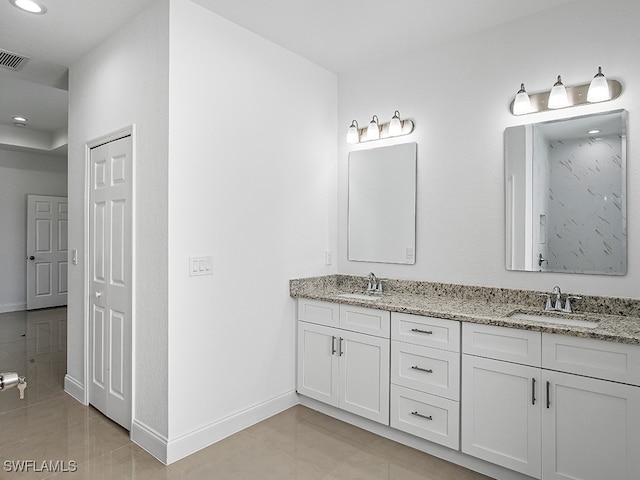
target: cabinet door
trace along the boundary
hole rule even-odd
[[[640,478],[640,388],[606,381],[562,373],[545,371],[543,377],[545,390],[549,388],[549,402],[543,407],[543,476],[545,480],[562,479],[600,480],[604,479],[633,480]]]
[[[384,424],[389,425],[390,349],[390,340],[354,332],[340,331],[339,360],[339,377],[340,381],[339,396],[339,407],[351,412]]]
[[[298,357],[297,392],[320,401],[337,406],[338,402],[338,363],[337,348],[339,340],[338,330],[329,327],[303,322],[298,322]]]
[[[463,355],[462,364],[462,396],[461,400],[462,452],[525,474],[540,479],[541,469],[541,407],[540,388],[541,370],[537,368],[467,355]]]

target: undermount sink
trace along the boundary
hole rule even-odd
[[[345,293],[341,294],[338,294],[337,297],[341,298],[352,299],[370,301],[376,301],[381,297],[377,297],[372,295],[363,294],[349,293]]]
[[[599,325],[599,321],[591,321],[542,314],[541,315],[515,311],[508,316],[511,318],[540,322],[545,323],[556,324],[587,328],[595,328]]]

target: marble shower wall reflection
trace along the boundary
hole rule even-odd
[[[549,141],[548,158],[547,178],[539,178],[548,193],[548,197],[542,201],[547,205],[546,226],[539,229],[546,232],[547,242],[540,242],[548,260],[548,269],[554,271],[615,273],[626,271],[626,233],[623,225],[622,206],[623,195],[622,154],[620,135],[594,136],[585,138]]]

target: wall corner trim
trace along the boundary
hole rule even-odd
[[[67,373],[64,378],[64,391],[76,400],[84,405],[88,405],[88,402],[86,393],[87,393],[82,383]]]
[[[144,423],[137,419],[133,419],[130,435],[131,441],[135,443],[166,465],[168,464],[167,459],[167,451],[168,439]]]

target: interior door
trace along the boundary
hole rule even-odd
[[[89,295],[90,381],[89,402],[109,417],[127,429],[131,427],[132,315],[132,145],[131,135],[90,149],[89,253]]]
[[[67,197],[35,195],[27,195],[27,310],[67,305],[67,273],[68,253],[67,238],[68,206]]]

